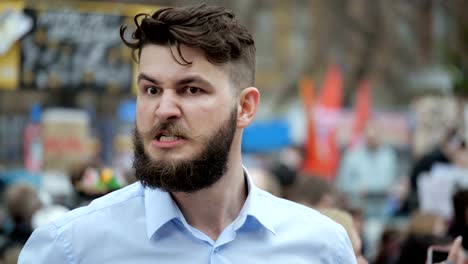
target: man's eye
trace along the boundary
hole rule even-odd
[[[202,89],[195,87],[187,87],[186,90],[187,93],[192,94],[196,94],[202,91],[200,90]]]
[[[151,86],[153,87],[147,87],[146,89],[146,93],[150,95],[155,95],[159,93],[159,89],[157,87]]]

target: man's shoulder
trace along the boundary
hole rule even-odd
[[[328,217],[313,209],[291,201],[276,197],[263,191],[259,194],[265,199],[264,203],[269,209],[271,218],[273,222],[274,231],[278,241],[283,241],[295,245],[299,248],[305,245],[308,250],[313,249],[319,250],[325,254],[335,255],[337,252],[341,252],[337,255],[352,255],[351,245],[344,227],[334,221]]]
[[[140,203],[143,207],[143,199],[141,199],[144,195],[144,190],[139,182],[135,183],[105,195],[92,201],[89,205],[72,210],[61,217],[51,222],[58,230],[64,228],[68,225],[82,221],[86,222],[93,221],[106,221],[106,218],[112,218],[116,216],[112,213],[115,211],[121,211],[139,209],[135,205]]]
[[[75,256],[87,263],[92,259],[101,259],[105,252],[109,252],[113,249],[115,241],[126,241],[127,244],[131,244],[134,237],[139,238],[146,235],[145,225],[134,224],[141,220],[144,215],[144,189],[138,182],[94,200],[87,206],[73,210],[45,225],[38,227],[29,238],[22,251],[19,263],[77,263]],[[95,263],[103,263],[103,261],[91,261]],[[88,261],[84,261],[85,255]]]
[[[341,227],[338,224],[326,216],[320,213],[319,211],[292,201],[277,197],[267,192],[263,191],[259,193],[259,194],[270,203],[270,212],[277,220],[277,224],[285,224],[293,226],[299,226],[303,223],[307,223],[310,228],[327,228],[336,229]],[[304,226],[299,227],[304,229]]]

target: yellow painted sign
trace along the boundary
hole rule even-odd
[[[19,81],[20,71],[20,46],[18,40],[7,52],[6,54],[0,55],[0,90],[12,90],[17,89]],[[24,2],[20,1],[2,1],[0,4],[0,14],[8,10],[22,10],[24,6]]]
[[[14,90],[19,88],[32,89],[49,89],[58,88],[81,89],[90,84],[96,84],[109,93],[131,90],[136,93],[136,78],[135,74],[137,65],[131,60],[130,49],[125,48],[117,37],[119,33],[118,28],[121,23],[132,26],[134,14],[143,13],[152,14],[158,7],[145,5],[121,3],[77,2],[71,2],[51,5],[44,1],[31,1],[26,3],[22,0],[0,1],[0,15],[8,10],[25,11],[40,24],[30,33],[12,45],[6,53],[0,55],[0,90]],[[79,23],[73,24],[76,19],[87,22],[87,24]],[[116,72],[129,73],[127,74],[111,74],[113,68]],[[123,76],[129,76],[132,83],[124,80]],[[99,33],[99,28],[105,31],[106,35]],[[21,58],[21,46],[23,46],[23,62]],[[93,63],[100,58],[101,64]],[[83,39],[92,44],[81,43]],[[99,49],[103,46],[107,47],[104,51]],[[88,65],[94,65],[97,70]],[[67,19],[64,15],[70,14]],[[76,69],[83,71],[77,73]],[[95,26],[90,25],[95,22]],[[93,37],[98,37],[95,41]],[[97,71],[101,75],[96,75]],[[98,32],[93,35],[94,31]]]

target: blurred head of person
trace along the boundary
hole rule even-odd
[[[281,150],[279,154],[279,159],[282,163],[291,168],[295,170],[299,170],[301,168],[304,158],[304,154],[305,150],[304,150],[303,146],[297,145],[293,145]]]
[[[362,254],[362,241],[354,225],[352,217],[349,213],[338,209],[330,208],[326,208],[318,210],[323,214],[336,222],[344,227],[350,239],[356,258],[358,264],[367,264],[368,262]]]
[[[400,249],[402,241],[402,235],[399,229],[392,228],[386,228],[383,232],[381,236],[379,245],[376,258],[374,263],[377,264],[395,263],[397,261],[400,254]]]
[[[432,245],[443,244],[447,244],[451,242],[451,239],[446,236],[446,228],[443,219],[438,215],[432,213],[420,212],[416,212],[411,215],[407,232],[409,232],[402,244],[401,251],[398,263],[404,264],[407,263],[425,263],[428,248]]]
[[[2,256],[3,262],[0,262],[0,263],[5,264],[16,264],[18,263],[18,259],[22,248],[22,246],[18,244],[16,244],[8,247],[4,250],[3,257]]]
[[[272,174],[265,169],[259,168],[250,168],[249,170],[249,174],[251,177],[254,184],[261,189],[262,189],[278,197],[281,197],[282,193],[281,188],[281,186],[277,178]]]
[[[281,186],[285,188],[289,195],[290,188],[294,185],[295,182],[298,177],[299,171],[303,165],[304,155],[304,147],[297,145],[293,145],[285,148],[280,151],[277,158],[274,163],[271,167],[271,171],[279,180]]]
[[[244,26],[239,24],[234,14],[222,7],[207,6],[201,5],[178,8],[162,8],[152,14],[140,14],[134,18],[136,29],[127,41],[126,27],[121,27],[121,37],[125,44],[133,50],[139,64],[136,121],[134,137],[134,165],[136,178],[145,186],[171,192],[179,192],[192,193],[211,186],[218,182],[228,169],[231,162],[240,163],[240,148],[242,131],[253,119],[258,105],[259,91],[253,86],[255,81],[255,47],[253,38]]]
[[[457,128],[452,128],[448,130],[446,135],[442,141],[441,148],[442,151],[447,157],[452,164],[464,167],[468,166],[468,152],[466,146],[466,141]]]
[[[377,122],[375,120],[371,120],[366,123],[366,124],[364,132],[364,137],[367,148],[371,150],[375,150],[379,147],[380,143],[379,132],[380,134],[380,129]]]
[[[314,176],[302,176],[297,179],[291,191],[289,198],[294,201],[303,205],[317,209],[328,208],[334,207],[335,203],[335,199],[334,190],[332,186],[329,182],[322,178]]]
[[[72,166],[71,167],[69,171],[70,179],[71,183],[75,190],[77,192],[81,194],[84,193],[92,193],[93,191],[89,186],[83,185],[86,172],[88,169],[92,168],[96,170],[96,172],[101,168],[103,167],[103,163],[102,165],[99,161],[91,161],[89,162],[78,163]]]
[[[37,192],[34,187],[28,184],[18,183],[20,184],[11,185],[6,191],[6,203],[9,214],[15,225],[15,226],[19,226],[30,227],[32,218],[35,213],[42,207],[42,203]]]
[[[456,149],[452,155],[452,163],[456,166],[463,168],[468,168],[468,149],[467,149],[465,144],[463,140],[463,142],[458,149]]]

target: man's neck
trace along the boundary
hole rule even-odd
[[[178,205],[185,218],[190,225],[200,230],[214,240],[218,238],[221,233],[238,215],[243,206],[247,196],[247,185],[242,166],[239,162],[239,166],[228,167],[227,171],[217,183],[210,187],[193,193],[172,193],[172,196]]]

